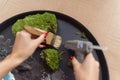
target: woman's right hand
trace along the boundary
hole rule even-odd
[[[41,44],[44,40],[46,36],[46,34],[47,32],[43,34],[37,38],[33,39],[32,37],[31,39],[32,35],[31,34],[25,31],[19,31],[21,32],[17,32],[15,41],[12,51],[11,55],[16,59],[21,62],[22,62],[32,55],[38,46],[40,47],[44,47],[45,46]]]
[[[76,80],[98,80],[99,76],[99,65],[98,61],[95,60],[92,54],[93,53],[89,53],[86,57],[83,63],[79,63],[77,59],[74,57],[71,59],[73,65],[74,73]]]

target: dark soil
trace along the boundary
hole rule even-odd
[[[14,75],[16,80],[40,80],[46,77],[48,73],[50,73],[51,72],[49,68],[47,68],[43,61],[38,62],[38,61],[33,58],[30,58],[27,60],[15,69],[12,71]]]
[[[49,74],[52,79],[53,80],[68,80],[70,79],[66,79],[65,72],[67,73],[70,73],[65,71],[70,71],[66,69],[68,69],[68,68],[66,64],[67,64],[66,60],[68,60],[67,56],[68,56],[67,54],[66,57],[61,59],[62,64],[60,64],[60,68],[56,71],[54,72],[45,64],[47,63],[43,61],[40,57],[40,53],[42,49],[39,49],[39,47],[31,57],[21,64],[16,68],[12,71],[13,75],[15,76],[15,80],[50,80],[45,78],[48,77]],[[10,45],[12,45],[11,40],[7,39],[9,40],[4,40],[3,41],[4,37],[3,35],[0,39],[0,61],[4,59],[11,51],[12,50],[12,46]],[[51,48],[52,47],[47,45],[47,48]]]

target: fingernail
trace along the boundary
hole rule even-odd
[[[46,38],[48,34],[48,32],[46,32],[44,38]]]
[[[69,59],[72,60],[73,60],[73,56],[70,56]]]

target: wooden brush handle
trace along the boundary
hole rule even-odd
[[[31,34],[37,36],[39,36],[45,33],[47,31],[41,30],[39,29],[34,27],[28,26],[24,26],[24,30],[25,30]]]
[[[29,26],[24,26],[24,30],[25,30],[31,34],[35,36],[39,36],[45,33],[46,31],[33,27]],[[45,43],[51,45],[54,37],[55,35],[53,33],[49,32],[45,40],[47,42]]]

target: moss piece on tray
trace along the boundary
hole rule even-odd
[[[57,50],[56,49],[52,49],[48,48],[49,49],[44,49],[41,53],[41,57],[46,63],[53,71],[57,70],[59,67],[60,62],[61,58],[61,56]]]
[[[23,26],[26,25],[39,28],[40,29],[48,31],[55,33],[56,33],[57,29],[57,20],[55,14],[50,13],[46,12],[42,14],[29,15],[22,19],[18,19],[13,25],[12,27],[12,31],[14,35],[19,31],[23,30]]]

